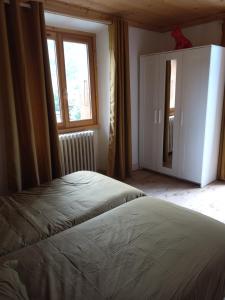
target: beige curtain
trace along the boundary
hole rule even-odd
[[[109,27],[110,63],[110,134],[109,143],[108,166],[108,175],[123,180],[130,174],[132,161],[131,148],[131,119],[130,96],[130,84],[129,61],[128,27],[128,23],[117,17]]]
[[[56,120],[54,109],[54,102],[52,90],[45,32],[44,15],[42,4],[35,1],[25,2],[30,4],[30,8],[20,6],[16,0],[10,0],[10,4],[4,4],[4,1],[0,1],[0,101],[2,105],[4,120],[4,137],[6,152],[6,157],[7,183],[9,191],[16,191],[43,183],[61,175],[61,170]]]
[[[223,109],[222,124],[221,131],[220,146],[220,150],[218,168],[218,178],[222,180],[225,180],[225,93],[224,95],[224,102]],[[224,48],[225,46],[225,22],[224,20],[222,27],[222,37],[221,44]]]

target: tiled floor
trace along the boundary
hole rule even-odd
[[[146,194],[154,196],[174,203],[191,209],[202,213],[220,221],[225,223],[225,182],[217,181],[203,188],[199,188],[197,185],[172,178],[159,174],[143,170],[137,170],[139,171],[134,171],[131,178],[127,179],[127,183],[143,190]]]

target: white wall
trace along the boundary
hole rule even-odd
[[[173,50],[175,47],[175,40],[171,37],[170,32],[162,33],[157,33],[149,31],[136,28],[130,27],[129,32],[129,41],[130,73],[131,95],[132,124],[132,156],[133,169],[138,169],[138,118],[139,110],[138,106],[139,100],[139,58],[141,54],[144,54],[158,52]],[[187,38],[189,38],[194,46],[198,46],[212,44],[220,44],[222,35],[222,21],[215,21],[217,22],[212,22],[182,29],[182,31]]]
[[[109,52],[108,27],[97,33],[97,61],[99,104],[99,128],[96,132],[97,136],[97,140],[96,144],[97,148],[97,168],[100,170],[106,170],[107,166],[108,144],[109,135],[110,89],[110,69]],[[146,54],[146,53],[159,51],[160,47],[160,38],[161,34],[132,27],[129,27],[129,46],[130,68],[131,101],[132,134],[132,158],[133,169],[138,168],[138,112],[139,78],[139,58],[141,54]]]
[[[182,31],[187,38],[192,42],[193,46],[197,46],[213,44],[220,44],[222,35],[222,21],[214,21],[216,22],[212,22],[194,26],[189,27],[182,29]],[[164,51],[173,50],[175,46],[175,42],[173,38],[171,37],[170,32],[166,32],[168,33],[162,33],[160,36],[160,51]]]
[[[107,165],[109,130],[110,110],[110,70],[109,47],[108,27],[97,33],[97,60],[99,108],[99,128],[96,132],[97,136],[97,140],[96,144],[97,148],[97,168],[100,170],[106,170]],[[141,54],[158,51],[160,46],[159,41],[160,34],[136,28],[130,27],[129,30],[129,45],[130,67],[131,102],[132,134],[132,145],[133,169],[138,168],[138,100],[139,88],[138,90],[139,82],[139,58]]]

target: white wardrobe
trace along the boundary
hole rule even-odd
[[[217,170],[219,150],[220,134],[224,91],[225,73],[225,48],[218,46],[211,45],[206,46],[155,54],[141,56],[140,63],[140,104],[139,127],[139,161],[140,167],[148,169],[200,184],[202,187],[215,180],[217,176]]]

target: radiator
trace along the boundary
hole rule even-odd
[[[59,135],[60,147],[61,149],[62,167],[63,176],[64,175],[77,171],[82,170],[87,170],[94,171],[96,170],[96,166],[94,146],[94,131],[84,131],[86,132],[72,133]]]

